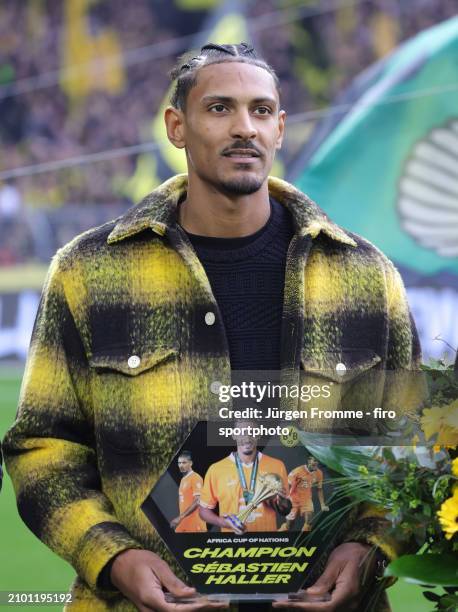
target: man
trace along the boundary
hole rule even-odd
[[[168,137],[174,146],[185,149],[189,173],[169,180],[121,218],[78,237],[57,254],[48,274],[32,340],[17,419],[5,439],[6,463],[14,483],[20,515],[38,537],[75,567],[78,576],[73,587],[73,609],[106,610],[127,609],[129,599],[140,610],[177,610],[165,602],[164,587],[179,596],[193,593],[170,570],[173,560],[139,507],[196,421],[207,416],[216,399],[211,390],[215,381],[229,381],[232,369],[265,369],[293,373],[302,368],[335,366],[342,361],[359,372],[374,366],[391,369],[410,368],[418,362],[418,345],[400,277],[390,262],[369,243],[333,224],[312,201],[283,181],[267,178],[277,149],[282,145],[286,113],[280,109],[278,83],[272,69],[243,45],[209,45],[176,69],[173,104],[164,111]],[[385,537],[386,522],[363,508],[329,558],[326,569],[313,588],[315,594],[330,590],[333,599],[319,607],[324,612],[358,605],[369,552],[375,546],[389,556],[396,555],[396,545]],[[314,609],[312,604],[300,604],[302,610]]]
[[[206,473],[200,501],[200,516],[206,522],[220,527],[222,531],[233,531],[241,535],[245,531],[263,531],[268,532],[277,530],[277,512],[285,516],[291,508],[290,502],[286,499],[287,481],[287,474],[286,469],[282,461],[264,454],[257,450],[257,440],[243,431],[250,422],[240,421],[235,424],[241,429],[241,435],[235,437],[236,445],[236,450],[227,457],[211,465]],[[253,498],[259,477],[269,473],[278,475],[282,479],[285,496],[278,495],[261,503],[250,513],[242,529],[230,517],[246,509]],[[219,505],[219,516],[214,510]]]
[[[206,531],[206,526],[204,521],[200,518],[198,509],[203,480],[201,476],[192,470],[192,457],[190,451],[183,451],[178,458],[178,467],[182,475],[178,492],[179,496],[179,515],[171,521],[170,525],[177,533],[190,532],[201,532]]]
[[[290,529],[293,523],[299,516],[305,520],[301,531],[311,531],[311,522],[314,513],[313,488],[316,488],[320,505],[320,510],[325,512],[329,511],[329,507],[325,503],[323,489],[323,473],[318,467],[318,463],[314,456],[309,456],[306,465],[302,465],[295,468],[288,474],[289,494],[292,504],[292,509],[286,518],[287,519],[280,529],[280,531],[286,531]]]

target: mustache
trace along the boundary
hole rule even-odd
[[[249,150],[254,151],[257,155],[262,156],[261,151],[250,141],[236,141],[229,146],[221,152],[224,155],[231,153],[238,150]]]

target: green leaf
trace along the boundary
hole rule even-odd
[[[359,480],[363,480],[364,476],[361,472],[361,467],[365,466],[372,475],[376,476],[381,474],[381,468],[379,464],[373,460],[374,455],[377,451],[377,447],[359,446],[346,446],[326,444],[316,444],[316,435],[308,432],[299,431],[299,437],[303,445],[321,462],[334,471],[345,476],[353,477]]]
[[[440,586],[458,586],[458,559],[455,555],[447,554],[424,554],[422,555],[404,555],[390,563],[385,572],[385,576],[394,576],[416,584],[430,584]]]

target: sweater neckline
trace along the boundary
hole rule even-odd
[[[271,210],[269,218],[265,225],[256,232],[248,236],[236,238],[219,238],[197,235],[186,232],[189,239],[198,254],[200,259],[207,262],[226,262],[242,261],[250,258],[260,253],[269,243],[275,239],[288,213],[281,204],[270,198],[270,208]]]

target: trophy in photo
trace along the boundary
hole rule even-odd
[[[283,492],[283,485],[280,475],[273,473],[267,473],[258,477],[258,481],[255,490],[253,498],[243,510],[236,515],[230,513],[227,517],[232,524],[239,530],[243,530],[245,521],[247,520],[252,511],[264,501],[270,499],[278,494]]]

